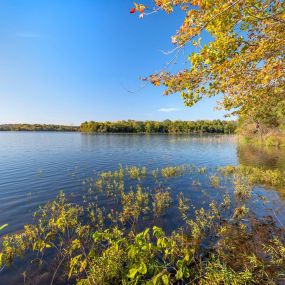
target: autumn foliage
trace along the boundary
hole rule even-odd
[[[284,0],[219,0],[215,1],[207,0],[156,0],[153,7],[147,14],[163,11],[170,14],[181,8],[185,14],[185,19],[171,40],[175,47],[172,53],[173,57],[182,52],[186,45],[193,45],[193,51],[189,56],[188,67],[174,74],[164,70],[146,78],[156,86],[163,85],[165,89],[164,94],[181,93],[186,106],[191,106],[205,97],[212,97],[218,94],[223,94],[219,107],[229,111],[246,121],[273,126],[277,126],[284,122],[285,112],[285,77],[284,73],[285,67],[284,59],[285,51],[285,25]],[[205,40],[205,36],[211,36],[211,41]]]

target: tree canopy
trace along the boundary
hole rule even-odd
[[[50,131],[75,132],[79,130],[79,127],[77,126],[53,125],[55,124],[2,124],[4,125],[0,125],[0,131]]]
[[[191,106],[205,97],[212,97],[218,94],[222,94],[222,100],[218,103],[219,107],[229,111],[243,119],[253,122],[275,126],[281,123],[285,116],[285,78],[284,74],[285,66],[284,62],[285,48],[285,17],[283,0],[165,0],[155,0],[153,9],[137,3],[131,13],[139,12],[141,18],[145,15],[160,11],[170,14],[181,8],[185,14],[183,23],[172,38],[172,42],[175,46],[173,53],[180,53],[189,43],[195,47],[195,51],[188,56],[189,64],[187,68],[175,73],[171,73],[165,70],[151,75],[146,79],[156,86],[164,85],[165,89],[164,94],[181,93],[186,106]],[[211,35],[212,41],[203,44],[206,33]]]
[[[235,132],[237,125],[235,121],[208,120],[192,121],[176,121],[166,120],[161,122],[159,121],[141,121],[127,120],[129,121],[105,122],[94,122],[96,121],[85,122],[81,124],[80,129],[81,132],[96,133],[153,133],[176,134],[182,134],[205,133],[225,133],[227,134]]]

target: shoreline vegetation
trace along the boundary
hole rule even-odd
[[[0,125],[0,131],[14,131],[18,132],[22,131],[29,132],[79,132],[89,134],[162,134],[179,135],[212,134],[237,134],[239,138],[239,143],[252,145],[256,147],[285,147],[285,132],[279,129],[275,129],[269,128],[260,130],[256,128],[256,124],[250,124],[246,125],[238,121],[214,120],[182,121],[178,120],[174,121],[169,120],[159,121],[150,121],[120,120],[122,121],[110,122],[111,121],[101,122],[91,121],[82,123],[80,126],[73,126],[49,124],[4,124]]]
[[[105,122],[99,122],[91,121],[82,123],[80,127],[80,131],[84,133],[145,133],[154,134],[156,133],[161,134],[192,134],[207,133],[230,134],[234,134],[237,127],[237,121],[213,120],[183,121],[178,120],[176,121],[167,120],[161,121],[141,121],[127,120],[129,121]]]
[[[173,121],[168,120],[162,121],[140,121],[130,120],[126,121],[122,120],[123,121],[109,122],[98,122],[92,121],[83,123],[79,126],[52,125],[44,124],[10,124],[0,125],[0,131],[55,131],[59,132],[61,131],[66,132],[99,133],[135,133],[142,134],[146,133],[151,134],[192,134],[207,133],[234,134],[237,126],[237,121],[210,120],[190,121],[179,121],[181,120]]]
[[[0,131],[45,131],[64,132],[75,132],[79,131],[79,127],[77,126],[56,125],[54,124],[3,124],[1,125],[0,126]]]
[[[266,197],[266,190],[260,192],[260,188],[285,187],[284,172],[245,166],[230,166],[212,169],[190,165],[181,165],[154,169],[133,166],[121,167],[114,171],[99,172],[94,176],[83,181],[86,190],[75,197],[60,194],[56,199],[41,207],[35,215],[35,224],[26,225],[21,232],[6,235],[1,239],[0,254],[0,270],[6,272],[14,261],[19,261],[18,257],[22,257],[26,265],[24,277],[25,284],[76,284],[80,285],[111,284],[121,284],[130,285],[137,284],[162,285],[175,284],[224,285],[237,284],[283,284],[285,271],[285,253],[284,227],[278,216],[278,212]],[[192,186],[200,192],[205,203],[198,206],[193,197],[175,190],[175,182],[170,188],[168,183],[174,182],[182,176],[192,179]],[[161,222],[169,214],[176,217],[174,224]],[[211,184],[211,190],[207,194],[203,189]],[[100,204],[102,200],[107,201],[108,206]]]
[[[254,146],[261,147],[265,146],[266,147],[285,147],[285,132],[269,132],[266,134],[261,136],[259,135],[245,135],[241,134],[240,137],[240,142],[245,144],[249,144]]]
[[[259,147],[285,147],[285,132],[278,129],[262,129],[262,132],[256,128],[254,124],[245,125],[239,121],[213,120],[183,121],[179,120],[173,121],[169,120],[159,121],[148,121],[122,120],[114,122],[107,121],[105,122],[87,121],[78,126],[73,126],[49,124],[4,124],[0,125],[0,131],[8,131],[45,132],[75,132],[100,134],[104,134],[108,133],[113,134],[173,134],[181,135],[202,134],[237,134],[239,137],[239,142],[243,144],[248,144]]]

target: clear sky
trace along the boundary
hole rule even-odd
[[[112,121],[125,119],[146,120],[182,119],[189,120],[223,118],[223,112],[213,111],[216,99],[206,100],[193,108],[185,107],[179,93],[166,97],[162,95],[163,89],[151,86],[141,87],[142,83],[138,78],[160,70],[171,57],[165,56],[160,50],[170,50],[172,47],[170,38],[181,24],[182,16],[181,12],[170,16],[162,13],[149,16],[142,20],[128,12],[134,1],[121,0],[0,0],[0,123],[42,123],[79,124],[85,120]]]

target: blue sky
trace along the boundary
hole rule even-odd
[[[111,121],[124,119],[149,120],[179,119],[188,120],[223,118],[224,113],[213,110],[216,99],[209,99],[192,108],[185,107],[179,93],[166,97],[162,95],[163,89],[151,86],[141,87],[142,83],[138,78],[160,70],[171,58],[164,55],[160,50],[170,50],[172,47],[170,38],[181,24],[182,16],[180,12],[170,16],[162,13],[149,16],[142,20],[128,12],[134,1],[124,0],[112,0],[106,1],[88,0],[0,0],[0,123],[56,123],[77,125],[86,120]],[[184,67],[180,65],[171,68]]]

